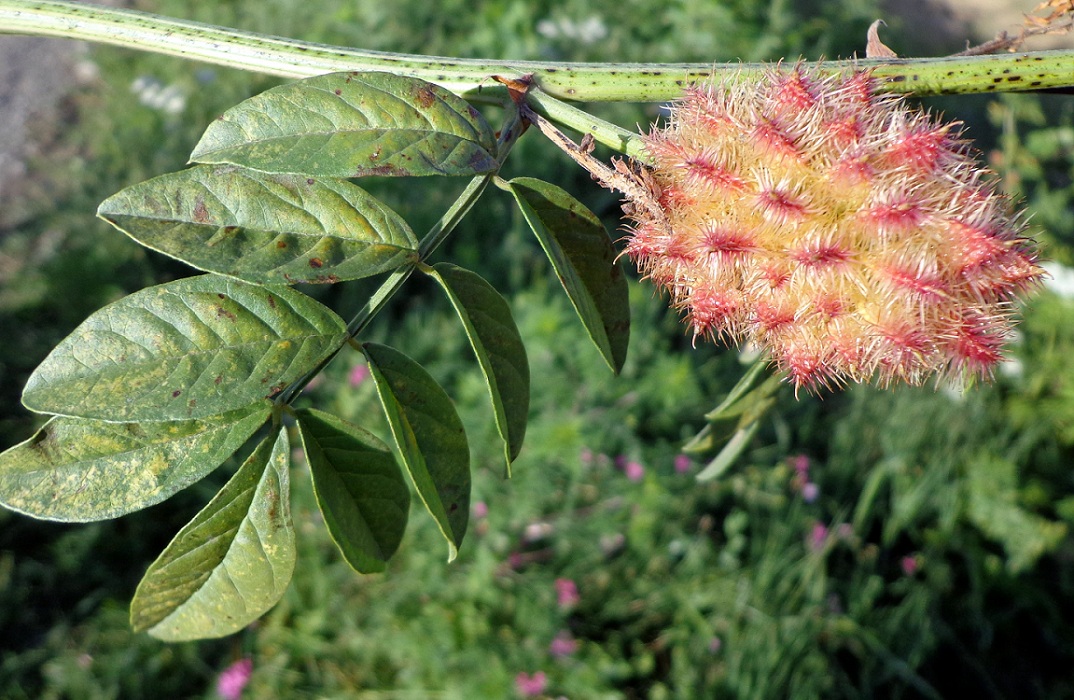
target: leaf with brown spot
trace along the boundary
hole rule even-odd
[[[418,243],[409,226],[398,214],[354,184],[332,179],[317,181],[294,175],[274,175],[233,167],[199,166],[158,177],[125,189],[100,204],[98,215],[140,243],[199,268],[260,284],[285,284],[309,281],[311,267],[322,273],[318,281],[358,279],[396,269],[416,258]],[[198,203],[192,215],[180,202],[193,199]]]
[[[490,172],[499,167],[494,156],[496,139],[487,122],[466,101],[445,89],[419,79],[383,72],[348,72],[322,75],[280,86],[238,104],[209,126],[190,158],[194,162],[239,165],[267,172],[307,174],[324,177],[471,175]]]
[[[262,379],[282,388],[298,379],[339,348],[346,336],[345,323],[327,307],[292,289],[280,287],[271,290],[212,274],[180,280],[142,290],[98,310],[58,345],[33,373],[24,388],[23,403],[33,411],[119,422],[197,419],[238,409],[263,399],[267,395]]]
[[[133,424],[60,417],[51,419],[30,439],[0,454],[0,505],[36,518],[73,522],[83,522],[115,518],[162,501],[199,480],[220,465],[264,423],[269,413],[269,404],[262,402],[233,412],[200,420]]]
[[[135,631],[148,631],[150,635],[170,642],[219,637],[240,631],[277,603],[290,583],[296,561],[295,536],[290,509],[289,476],[290,449],[285,429],[265,439],[208,505],[183,528],[149,569],[140,583],[131,605],[131,624]]]

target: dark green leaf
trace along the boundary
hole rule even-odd
[[[525,348],[507,302],[489,283],[477,274],[447,263],[441,263],[431,269],[430,274],[441,284],[463,323],[484,375],[490,393],[499,432],[504,441],[508,469],[520,451],[527,426],[530,390],[529,368]]]
[[[516,178],[508,183],[523,214],[546,253],[589,335],[613,371],[619,372],[625,360],[629,338],[630,313],[626,278],[615,261],[616,252],[603,225],[595,215],[569,194],[555,185],[531,178]]]
[[[227,412],[276,395],[336,350],[346,337],[345,323],[328,308],[287,287],[270,289],[208,274],[142,290],[100,309],[63,340],[34,372],[24,388],[23,403],[34,411],[121,422],[195,419]]]
[[[36,518],[81,522],[114,518],[162,501],[210,473],[240,447],[268,417],[268,406],[264,404],[197,421],[139,423],[113,423],[75,418],[54,417],[28,440],[0,454],[0,504]]]
[[[226,636],[242,629],[277,603],[289,584],[295,566],[295,537],[290,511],[289,480],[289,449],[286,431],[280,430],[277,436],[267,437],[213,500],[186,525],[151,566],[138,587],[131,606],[131,623],[136,632],[148,630],[151,635],[170,642]]]
[[[344,181],[322,180],[292,175],[272,175],[235,167],[198,166],[184,171],[164,175],[123,190],[102,203],[97,214],[145,246],[182,260],[197,268],[264,284],[323,283],[362,278],[399,267],[416,254],[417,241],[405,221],[389,208],[354,185]]]
[[[463,100],[447,90],[421,80],[383,72],[349,72],[322,75],[275,88],[236,105],[209,126],[190,158],[193,162],[228,163],[270,172],[290,172],[325,177],[448,175],[472,175],[495,170],[495,136],[483,117]]]
[[[297,416],[304,450],[312,475],[315,494],[328,531],[349,564],[360,573],[383,571],[388,560],[398,548],[406,527],[410,502],[410,493],[398,464],[387,446],[373,435],[330,414],[314,410],[300,410]]]
[[[367,343],[363,347],[400,456],[414,483],[419,496],[449,543],[449,561],[454,558],[468,526],[471,480],[469,465],[469,449],[463,425],[450,398],[428,373],[410,358],[387,346]]]

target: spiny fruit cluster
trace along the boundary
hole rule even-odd
[[[776,66],[759,81],[740,79],[693,87],[671,110],[669,124],[645,137],[652,164],[644,176],[651,201],[632,200],[627,253],[653,282],[669,291],[676,307],[683,311],[695,334],[735,343],[750,342],[764,349],[795,386],[809,389],[852,381],[921,383],[931,375],[960,378],[991,374],[1012,331],[1017,296],[1037,285],[1043,274],[1022,222],[996,188],[994,177],[977,163],[957,124],[941,123],[895,96],[878,94],[874,79],[864,70],[833,75]]]

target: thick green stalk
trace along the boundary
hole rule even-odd
[[[286,77],[304,77],[341,70],[382,70],[433,81],[470,99],[502,101],[505,91],[491,76],[516,78],[531,74],[535,85],[553,98],[582,101],[663,101],[680,96],[683,86],[718,72],[757,73],[766,67],[759,64],[599,64],[472,60],[387,53],[317,44],[255,34],[132,11],[56,0],[0,0],[0,32],[73,38],[165,54]],[[963,57],[837,61],[825,62],[826,67],[836,71],[851,66],[870,67],[888,90],[918,94],[1004,92],[1074,87],[1074,51],[1041,52]]]

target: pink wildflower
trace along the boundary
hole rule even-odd
[[[349,384],[353,388],[357,388],[371,375],[367,365],[360,363],[353,366],[350,371],[348,377]]]
[[[525,672],[521,672],[516,675],[515,682],[516,688],[521,696],[528,698],[539,696],[544,692],[547,686],[547,675],[542,671],[537,671],[531,675]]]
[[[643,465],[637,461],[631,460],[624,465],[623,470],[629,481],[637,482],[643,479],[645,470]]]
[[[674,468],[677,473],[684,474],[690,471],[692,464],[691,458],[684,454],[679,454],[674,459]]]
[[[572,579],[562,578],[556,578],[554,584],[557,596],[557,603],[561,610],[573,608],[580,600],[580,595],[576,584]]]
[[[217,694],[224,700],[239,700],[251,676],[253,664],[251,658],[243,658],[229,665],[219,676],[216,687]]]
[[[809,544],[812,550],[818,551],[822,550],[829,536],[829,530],[823,523],[817,522],[812,527],[809,538]]]
[[[802,486],[801,491],[802,498],[804,502],[809,503],[815,502],[819,495],[819,487],[816,483],[808,482]]]
[[[482,519],[488,516],[488,505],[483,501],[475,501],[472,506],[472,514],[475,519]]]
[[[577,640],[566,630],[562,630],[555,636],[550,645],[549,650],[552,656],[557,658],[561,658],[573,655],[578,650],[579,644]]]
[[[916,556],[904,556],[900,561],[901,568],[905,576],[912,577],[918,571],[919,563]]]

